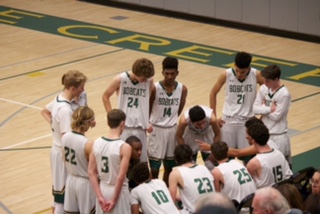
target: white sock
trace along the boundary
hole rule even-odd
[[[54,214],[64,214],[64,208],[62,203],[55,203],[55,209]]]

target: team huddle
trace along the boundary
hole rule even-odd
[[[224,70],[219,77],[208,95],[210,106],[198,105],[185,108],[188,91],[187,87],[176,79],[179,73],[178,60],[172,57],[166,57],[162,62],[162,79],[155,83],[153,79],[155,72],[153,63],[144,57],[134,62],[131,71],[124,72],[114,77],[104,92],[102,98],[107,116],[108,132],[94,141],[87,138],[85,133],[96,125],[94,112],[87,104],[87,95],[84,89],[87,78],[84,74],[76,70],[69,71],[62,77],[63,91],[40,112],[51,125],[53,141],[50,155],[54,198],[54,213],[79,213],[152,214],[161,213],[184,214],[196,213],[204,202],[215,192],[220,192],[230,201],[240,203],[242,199],[261,188],[269,187],[292,176],[291,166],[292,162],[287,117],[291,101],[290,93],[281,81],[281,69],[276,65],[268,65],[261,71],[251,67],[252,56],[245,52],[238,52],[235,57],[234,67]],[[217,96],[224,85],[225,91],[225,99],[221,116],[217,112]],[[113,94],[118,94],[118,105],[115,109],[111,104],[110,98]],[[159,179],[160,166],[164,168],[163,177]],[[202,159],[201,163],[196,163],[200,154]]]

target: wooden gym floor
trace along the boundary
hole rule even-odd
[[[320,90],[319,86],[320,44],[294,40],[194,22],[107,7],[73,0],[14,0],[2,0],[0,7],[0,44],[0,137],[0,213],[49,213],[52,202],[49,154],[51,143],[51,132],[49,126],[40,115],[40,110],[62,90],[61,77],[68,70],[77,69],[86,74],[89,80],[86,86],[90,106],[96,113],[97,126],[86,134],[93,140],[106,132],[105,114],[101,97],[110,80],[117,74],[130,69],[135,59],[146,57],[154,62],[156,69],[155,81],[161,79],[161,62],[165,54],[154,51],[139,51],[129,46],[123,47],[101,42],[94,42],[50,32],[48,25],[34,23],[25,17],[41,18],[39,14],[118,29],[128,32],[136,32],[140,34],[196,43],[225,50],[233,57],[237,51],[246,51],[255,55],[314,67],[310,82],[283,80],[284,84],[289,88],[293,100],[288,118],[291,137],[293,155],[298,155],[319,147],[320,133]],[[181,58],[178,80],[184,83],[189,89],[186,107],[198,104],[209,105],[209,93],[218,75],[224,68]],[[221,112],[224,96],[221,91],[218,98],[218,116]],[[312,160],[319,166],[319,159]],[[114,95],[113,100],[114,107],[117,100]]]

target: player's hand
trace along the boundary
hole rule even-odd
[[[276,110],[277,104],[274,100],[274,102],[272,102],[270,108],[271,112],[277,111]]]
[[[149,133],[153,132],[153,128],[151,124],[150,123],[147,129],[146,128],[147,133]]]
[[[115,203],[112,199],[112,201],[107,202],[106,210],[103,211],[108,212],[112,210],[115,206]]]
[[[219,120],[218,118],[218,122],[220,129],[225,123],[225,121],[220,118]]]
[[[211,145],[203,141],[196,139],[196,141],[198,144],[201,151],[210,151],[211,149]]]
[[[107,201],[102,197],[99,197],[98,200],[99,204],[104,212],[105,210],[106,212],[106,210],[108,207]]]

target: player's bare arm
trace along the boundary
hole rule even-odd
[[[210,107],[211,108],[214,110],[214,114],[217,116],[216,108],[217,104],[217,96],[223,85],[225,84],[226,80],[226,71],[223,71],[223,72],[218,78],[215,84],[211,90],[209,99]]]
[[[110,97],[115,93],[113,92],[118,92],[120,85],[121,82],[120,75],[116,75],[118,76],[114,77],[110,84],[105,91],[102,97],[103,103],[107,114],[112,108],[112,104],[111,106]]]
[[[256,74],[257,80],[257,82],[259,85],[263,85],[265,83],[265,79],[264,78],[259,70],[258,69]]]
[[[122,187],[124,182],[126,178],[126,173],[127,173],[130,160],[131,156],[131,146],[128,144],[125,143],[121,146],[120,151],[121,160],[119,173],[117,179],[115,186],[114,193],[112,200],[110,203],[109,209],[106,211],[109,211],[113,209],[117,202],[119,198]]]
[[[247,165],[247,169],[251,176],[254,178],[258,177],[259,179],[261,172],[261,166],[259,161],[257,160],[259,159],[254,158],[250,160]]]
[[[52,120],[52,116],[50,111],[48,109],[44,108],[41,110],[41,114],[48,123],[51,124]]]
[[[187,126],[187,122],[184,116],[185,115],[182,115],[179,120],[179,121],[176,134],[177,143],[180,144],[184,144],[183,134],[185,129]]]
[[[178,188],[178,187],[183,188],[183,183],[181,183],[181,175],[177,169],[173,169],[169,176],[169,191],[171,196],[174,202],[175,201],[179,201],[180,199],[177,194]]]
[[[183,87],[182,91],[180,104],[178,112],[178,114],[179,116],[182,112],[185,105],[188,92],[188,90],[186,86],[184,84]]]
[[[250,146],[245,148],[239,149],[233,148],[229,148],[228,152],[228,156],[235,157],[241,157],[253,155],[257,154],[258,151],[257,150],[253,145]]]
[[[214,112],[213,112],[211,116],[211,119],[210,124],[214,133],[214,137],[213,141],[216,142],[218,142],[220,139],[220,126],[217,119],[216,118]]]
[[[215,167],[212,171],[212,174],[214,178],[214,185],[216,192],[220,192],[222,188],[221,188],[224,182],[223,177],[219,169]]]
[[[140,213],[139,210],[139,204],[132,204],[131,207],[131,213],[134,214],[139,214]]]
[[[92,185],[94,192],[95,190],[96,196],[100,205],[102,209],[105,209],[106,203],[105,199],[104,198],[100,189],[98,178],[98,173],[97,168],[96,159],[93,153],[94,152],[91,152],[89,160],[88,169],[88,173],[90,181]]]
[[[153,104],[155,100],[156,92],[156,88],[154,84],[153,83],[151,89],[150,93],[149,106],[149,116],[151,115]]]

